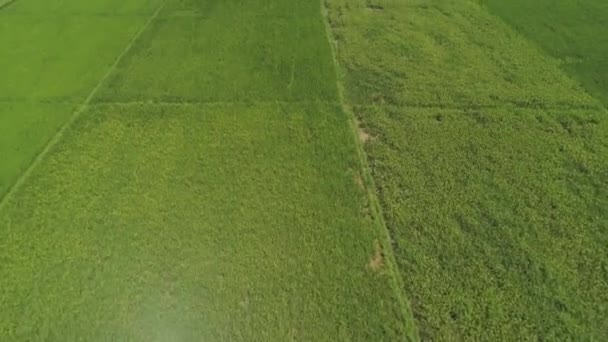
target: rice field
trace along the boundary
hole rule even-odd
[[[1,167],[3,198],[0,207],[0,340],[138,340],[142,341],[193,340],[400,340],[412,335],[408,307],[401,296],[391,263],[383,258],[386,233],[371,212],[354,134],[338,99],[335,66],[318,2],[295,4],[288,1],[257,3],[194,1],[47,1],[21,0],[1,10],[0,21],[0,62],[10,67],[1,85],[2,155],[8,157]]]
[[[608,122],[603,35],[608,8],[598,0],[579,2],[464,0],[325,0],[321,1],[157,0],[0,0],[0,329],[0,341],[234,341],[601,340],[608,338]]]
[[[328,1],[329,18],[338,51],[345,96],[367,139],[365,149],[402,278],[421,339],[445,341],[460,340],[605,340],[608,336],[608,190],[608,114],[596,94],[599,88],[589,88],[565,61],[557,58],[484,6],[472,1],[340,1]],[[601,6],[602,1],[560,2],[487,1],[498,13],[509,7],[506,17],[533,31],[547,20],[561,30],[535,37],[540,41],[566,39],[559,33],[571,30],[565,2],[582,13]],[[601,44],[593,48],[590,31],[586,41],[572,41],[572,46],[590,44],[580,54],[600,49]],[[576,21],[579,28],[606,28],[596,15],[597,21]]]

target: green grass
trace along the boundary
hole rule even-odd
[[[14,0],[0,0],[0,9],[1,9],[11,4]]]
[[[365,145],[386,222],[394,240],[397,261],[422,339],[438,340],[503,340],[507,339],[606,340],[608,308],[608,214],[608,121],[605,109],[562,71],[560,63],[474,2],[426,1],[377,1],[337,0],[328,2],[329,17],[338,50],[346,97],[363,128],[372,137]]]
[[[2,163],[0,167],[0,199],[8,189],[31,162],[36,154],[41,150],[72,113],[75,106],[70,104],[8,103],[0,101],[0,154],[2,158]]]
[[[515,1],[481,0],[492,12],[510,24],[516,29],[562,63],[562,67],[574,78],[582,84],[589,92],[608,105],[608,48],[608,35],[606,35],[606,19],[608,15],[608,2],[600,0],[582,1],[568,0],[556,2],[547,0],[529,1]]]
[[[90,2],[86,2],[75,0],[51,0],[47,1],[31,0],[13,0],[15,4],[6,9],[2,14],[26,16],[47,17],[51,15],[58,19],[60,18],[59,22],[72,17],[80,17],[84,16],[89,18],[94,17],[131,16],[149,16],[163,0],[107,0]]]
[[[94,2],[21,0],[1,11],[2,39],[1,62],[13,66],[9,79],[14,85],[3,83],[2,113],[6,132],[24,132],[3,136],[1,153],[8,150],[16,161],[0,166],[10,183],[39,151],[45,152],[17,188],[0,202],[0,340],[62,340],[152,341],[181,340],[403,340],[416,337],[410,326],[409,309],[403,302],[386,244],[386,232],[374,215],[348,115],[341,107],[336,84],[336,71],[318,2],[295,3],[288,0],[245,4],[239,1],[166,1],[161,12],[154,11],[161,2],[98,0]],[[74,108],[89,100],[87,94],[94,94],[75,121],[45,150],[44,143],[68,120]],[[153,13],[158,13],[131,47],[127,44]],[[114,70],[108,68],[128,48]]]
[[[149,4],[145,1],[139,1],[139,7],[131,6],[128,12],[124,1],[105,1],[106,6],[112,5],[118,15],[97,16],[102,1],[83,6],[81,1],[18,1],[0,11],[0,65],[11,66],[4,68],[0,85],[0,154],[2,161],[0,168],[0,199],[49,140],[69,118],[78,105],[82,103],[127,43],[146,19],[142,14],[150,15]],[[129,15],[136,7],[141,14]]]
[[[336,82],[328,44],[319,44],[319,37],[325,37],[324,28],[317,5],[316,11],[293,18],[255,12],[244,9],[232,10],[231,6],[217,5],[202,18],[194,12],[189,16],[184,15],[183,10],[169,11],[156,21],[141,39],[147,43],[138,45],[119,67],[119,72],[110,81],[110,87],[100,94],[97,101],[140,101],[144,100],[163,101],[210,102],[259,101],[303,101],[316,99],[326,101],[336,101]],[[155,69],[158,65],[172,59],[181,61],[168,68]],[[299,44],[292,44],[295,39]]]
[[[82,117],[0,215],[2,227],[1,268],[3,310],[0,317],[4,338],[68,339],[84,336],[102,340],[228,339],[243,340],[257,339],[274,340],[398,339],[403,335],[401,310],[389,285],[389,274],[367,268],[378,234],[366,213],[364,197],[353,181],[357,166],[345,117],[338,105],[208,105],[121,105],[94,107]]]
[[[318,1],[160,0],[19,0],[0,9],[0,64],[4,66],[0,95],[0,340],[98,340],[102,341],[231,340],[379,341],[384,340],[605,340],[608,328],[608,123],[606,103],[604,16],[608,8],[596,0],[586,4],[480,0],[332,0]],[[362,146],[356,140],[355,114],[368,139]]]
[[[334,9],[330,18],[336,40],[348,43],[340,52],[342,65],[349,71],[345,76],[346,93],[353,104],[368,104],[431,107],[485,107],[506,104],[534,107],[580,107],[597,106],[598,102],[585,93],[579,85],[560,72],[558,61],[548,59],[538,53],[538,48],[521,38],[505,24],[469,1],[450,2],[444,1],[379,1],[385,10],[369,10],[363,1],[329,0]],[[355,29],[360,25],[365,29]]]
[[[0,44],[5,47],[0,53],[0,64],[12,66],[3,71],[3,81],[0,85],[0,100],[4,102],[14,101],[31,102],[35,101],[46,102],[82,102],[86,97],[130,39],[146,20],[144,15],[115,15],[97,16],[92,8],[90,13],[57,15],[50,15],[44,5],[35,13],[30,13],[27,7],[34,1],[18,1],[0,13]],[[24,42],[37,42],[30,44]],[[145,14],[150,15],[148,10]]]

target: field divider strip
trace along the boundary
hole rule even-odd
[[[391,284],[399,302],[404,321],[404,325],[406,334],[405,338],[410,341],[419,341],[420,337],[411,308],[410,302],[405,295],[405,287],[402,280],[395,255],[394,246],[391,232],[386,223],[381,205],[376,192],[377,187],[373,178],[366,153],[358,135],[358,122],[352,107],[346,102],[345,93],[341,81],[341,70],[338,58],[338,43],[333,37],[332,31],[329,22],[326,0],[320,0],[321,13],[325,28],[326,38],[330,46],[336,77],[336,84],[338,92],[339,101],[342,109],[348,117],[348,122],[352,138],[355,144],[365,186],[367,198],[372,210],[373,222],[377,225],[379,230],[384,236],[384,240],[381,244],[383,248],[384,255],[388,261],[386,264],[390,274]]]
[[[2,211],[7,202],[29,177],[38,164],[42,161],[49,152],[61,139],[65,133],[88,107],[92,99],[96,96],[98,92],[107,80],[143,33],[158,16],[165,5],[163,1],[144,24],[136,33],[122,51],[116,58],[113,63],[92,90],[81,105],[76,109],[66,123],[64,123],[51,139],[37,155],[31,163],[13,184],[0,200],[0,211]]]
[[[118,101],[96,102],[88,105],[91,107],[118,106],[165,106],[169,107],[194,106],[215,106],[248,105],[284,105],[288,106],[293,105],[315,105],[340,106],[339,101],[316,101],[312,100],[306,101],[282,101],[276,100],[278,101],[182,101],[178,102],[166,101]]]
[[[519,105],[508,102],[504,102],[493,105],[444,105],[410,104],[406,103],[402,104],[367,104],[357,103],[350,105],[354,108],[374,109],[377,108],[398,108],[440,110],[452,111],[475,110],[497,110],[501,109],[518,110],[540,110],[551,111],[586,110],[601,110],[603,107],[599,104],[595,105],[557,104],[553,105],[531,106]]]
[[[9,6],[17,1],[18,0],[6,0],[4,1],[0,0],[0,10],[1,10]]]

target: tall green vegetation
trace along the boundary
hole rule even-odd
[[[386,234],[372,217],[352,130],[338,98],[335,69],[318,2],[270,1],[199,1],[177,0],[157,1],[32,1],[19,1],[1,14],[2,65],[11,65],[1,84],[2,130],[24,132],[3,136],[1,154],[10,152],[14,162],[0,166],[9,184],[71,115],[74,105],[84,109],[47,149],[22,182],[0,204],[0,340],[94,340],[123,341],[212,340],[274,341],[401,340],[413,335],[406,325],[407,308],[402,304],[392,269],[383,247]]]
[[[365,146],[388,227],[392,235],[400,270],[422,339],[444,340],[565,339],[601,340],[606,338],[608,309],[608,158],[608,116],[602,105],[560,69],[564,63],[543,54],[541,49],[473,1],[387,1],[329,0],[327,6],[338,53],[346,97],[369,139]],[[595,22],[596,35],[606,32]],[[599,43],[589,37],[585,44]],[[528,11],[529,19],[536,12]],[[561,23],[554,18],[554,27]]]

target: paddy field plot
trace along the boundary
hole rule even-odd
[[[129,340],[152,341],[179,340],[398,340],[416,336],[394,272],[383,228],[373,215],[354,136],[337,95],[335,69],[318,2],[162,1],[45,1],[21,0],[0,11],[0,40],[2,65],[11,65],[9,77],[1,82],[2,130],[2,155],[12,156],[2,165],[3,197],[0,208],[0,340]]]
[[[92,341],[241,340],[379,341],[384,340],[608,340],[608,126],[606,72],[606,7],[601,0],[582,1],[406,0],[243,1],[185,0],[18,0],[4,6],[0,4],[0,340]]]
[[[106,2],[106,8],[113,8],[113,15],[97,15],[101,5],[92,3],[87,7],[76,1],[18,1],[0,10],[0,64],[3,70],[0,85],[0,153],[2,160],[0,167],[0,196],[4,195],[8,189],[30,164],[35,156],[54,135],[89,94],[133,36],[151,13],[149,5],[142,2],[138,7],[125,8],[117,2]]]
[[[604,6],[601,1],[578,2],[488,1],[518,26],[525,35],[475,1],[384,1],[326,0],[347,102],[359,119],[369,163],[387,225],[393,238],[397,262],[422,340],[603,340],[607,338],[608,296],[608,115],[601,103],[600,80],[593,89],[584,74],[574,75],[572,70],[594,70],[599,78],[603,77],[599,56],[607,26],[596,16]],[[572,66],[546,52],[544,44],[552,51],[579,51],[583,63]],[[570,39],[582,32],[581,40]],[[568,33],[574,20],[575,31]],[[551,34],[551,26],[560,28]]]
[[[513,1],[479,0],[493,14],[502,19],[548,54],[557,59],[567,74],[582,84],[588,92],[602,101],[604,105],[608,105],[608,59],[604,56],[608,55],[608,37],[606,33],[606,19],[608,15],[608,2],[596,0],[581,2],[570,0],[556,2],[544,0],[536,1]]]

